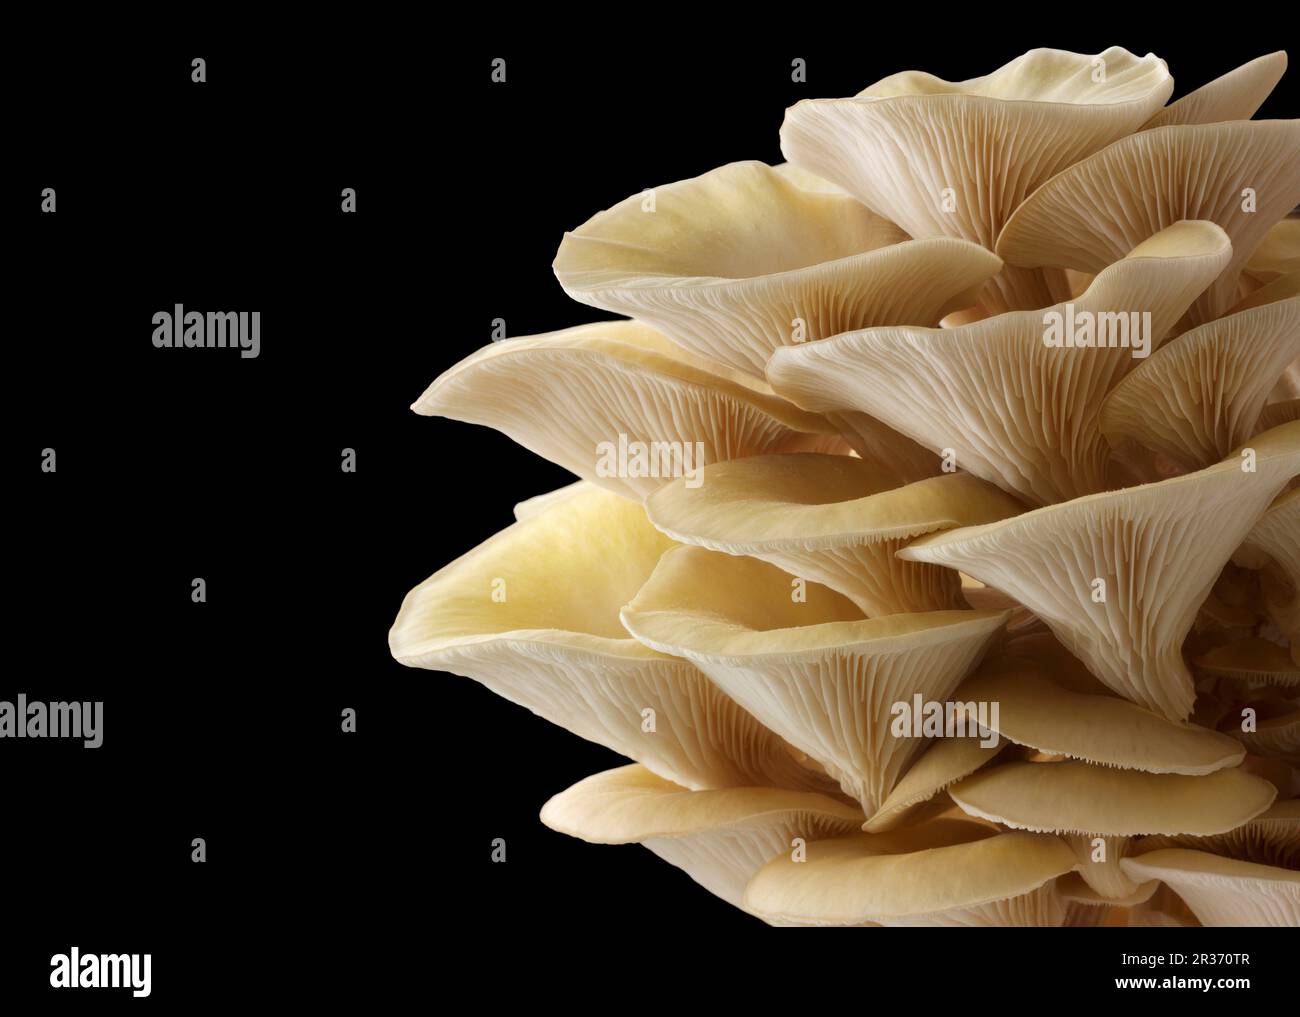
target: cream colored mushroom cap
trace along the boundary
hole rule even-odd
[[[971,305],[980,286],[1001,268],[1001,261],[984,248],[955,239],[909,240],[903,231],[846,194],[800,186],[807,181],[758,162],[738,162],[694,178],[652,189],[654,208],[647,211],[645,194],[633,195],[564,236],[553,266],[561,285],[575,300],[651,323],[687,349],[759,378],[773,349],[799,341],[811,341],[870,323],[937,323],[947,312]],[[796,336],[795,318],[804,324]]]
[[[1276,787],[1235,767],[1197,776],[1115,769],[1078,762],[1039,763],[1010,761],[978,772],[950,787],[949,794],[968,814],[1017,829],[1048,833],[1120,836],[1151,834],[1218,834],[1236,828],[1266,810],[1276,798]]]
[[[1199,124],[1250,119],[1271,93],[1287,68],[1287,54],[1283,51],[1277,51],[1254,59],[1200,87],[1160,110],[1142,129],[1148,129],[1176,124]]]
[[[883,834],[865,834],[808,844],[806,860],[797,863],[786,857],[774,858],[753,877],[745,894],[746,906],[765,917],[807,924],[851,925],[883,919],[897,919],[976,907],[1028,893],[1076,867],[1075,854],[1061,839],[1047,835],[997,832],[974,824],[937,820],[927,825]]]
[[[1039,667],[1024,658],[1000,656],[988,660],[954,692],[955,701],[997,704],[997,713],[990,712],[989,726],[1009,740],[1048,754],[1105,766],[1163,774],[1203,775],[1241,763],[1245,751],[1236,740],[1208,728],[1176,723],[1116,696],[1079,693],[1049,680]]]
[[[491,426],[530,450],[607,489],[638,500],[679,474],[686,474],[708,462],[772,451],[839,451],[844,441],[825,419],[800,410],[772,393],[765,383],[744,380],[729,369],[688,353],[654,330],[634,321],[600,323],[492,344],[460,362],[438,377],[412,407],[416,412]],[[623,470],[618,461],[620,438],[646,445],[645,468]]]
[[[1202,922],[1208,926],[1300,926],[1300,872],[1229,859],[1205,852],[1187,849],[1163,849],[1121,860],[1120,865],[1130,878],[1141,881],[1159,879],[1178,893]]]
[[[682,480],[666,485],[647,500],[646,510],[653,523],[676,540],[732,553],[787,549],[808,551],[902,539],[970,523],[976,518],[998,519],[1024,512],[1024,506],[991,485],[966,474],[948,474],[904,485],[882,468],[853,457],[794,453],[750,458],[706,466],[702,483],[693,489]]]
[[[1232,240],[1233,257],[1214,284],[1196,301],[1187,320],[1192,326],[1212,320],[1237,301],[1238,275],[1273,225],[1300,201],[1300,120],[1266,120],[1160,127],[1134,134],[1065,169],[1034,192],[1012,214],[998,238],[996,249],[1005,262],[1018,266],[1056,266],[1094,273],[1115,261],[1139,241],[1180,219],[1210,220],[1221,226]],[[1241,192],[1248,185],[1258,200],[1248,208]]]
[[[694,788],[765,784],[799,788],[833,788],[824,775],[801,765],[784,742],[724,694],[692,663],[653,651],[629,636],[618,619],[619,608],[638,591],[671,542],[650,524],[639,505],[590,485],[552,500],[434,574],[406,595],[389,635],[390,652],[403,665],[464,675],[580,736],[641,761],[666,778]],[[643,708],[656,710],[657,732],[649,736],[642,730]]]

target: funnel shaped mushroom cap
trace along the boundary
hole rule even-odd
[[[949,794],[968,814],[1015,828],[1038,832],[1112,836],[1134,836],[1148,834],[1217,834],[1231,830],[1267,810],[1277,795],[1274,785],[1234,767],[1199,776],[1117,769],[1078,762],[1041,763],[1007,762],[979,771],[950,787]]]
[[[1144,125],[1145,129],[1181,124],[1204,124],[1250,119],[1271,93],[1287,69],[1287,54],[1283,51],[1277,51],[1250,61],[1202,86],[1161,110]]]
[[[665,555],[648,581],[621,614],[626,627],[647,646],[690,659],[757,718],[821,764],[869,814],[875,811],[908,763],[923,747],[922,738],[894,736],[892,705],[911,702],[914,695],[941,702],[979,660],[1000,631],[1006,615],[999,612],[952,611],[894,615],[868,620],[846,599],[813,583],[799,589],[800,581],[763,561],[682,546]]]
[[[740,906],[745,886],[754,873],[775,854],[790,851],[792,838],[811,840],[845,834],[858,826],[862,816],[856,808],[819,794],[760,787],[692,791],[660,778],[641,765],[631,765],[600,773],[583,780],[550,799],[541,810],[541,821],[551,829],[597,844],[641,843],[732,905]]]
[[[1114,446],[1130,438],[1194,470],[1220,460],[1256,433],[1257,421],[1275,383],[1287,364],[1300,355],[1300,273],[1279,279],[1253,294],[1242,309],[1191,330],[1165,345],[1120,382],[1105,400],[1100,417],[1100,429]]]
[[[782,152],[791,161],[840,186],[917,237],[958,236],[991,248],[1005,220],[1030,192],[1061,169],[1140,127],[1164,104],[1174,87],[1164,62],[1151,55],[1141,59],[1115,46],[1095,56],[1048,49],[1034,49],[984,77],[951,83],[921,72],[904,72],[883,79],[852,98],[804,100],[788,110],[781,131]],[[1105,61],[1105,81],[1094,80],[1093,69],[1097,60]],[[955,192],[947,212],[941,198],[946,187]]]
[[[997,251],[1008,264],[1023,266],[1057,266],[1095,273],[1124,255],[1135,243],[1179,220],[1210,220],[1220,225],[1230,237],[1234,255],[1210,288],[1195,301],[1187,320],[1192,326],[1214,319],[1236,301],[1239,273],[1268,230],[1300,201],[1300,119],[1161,127],[1135,134],[1062,171],[1027,198],[1009,219],[997,242]],[[1256,197],[1254,206],[1243,199],[1243,188],[1250,188]]]
[[[796,342],[818,339],[867,324],[937,323],[947,312],[974,304],[979,287],[1001,268],[1001,261],[984,248],[951,238],[909,241],[904,233],[847,194],[803,188],[786,174],[758,162],[739,162],[654,190],[654,209],[647,212],[646,195],[634,195],[565,235],[553,267],[565,291],[577,301],[647,321],[688,349],[759,378],[773,349]]]
[[[737,555],[755,556],[795,575],[807,577],[847,596],[868,616],[965,607],[957,575],[949,570],[899,560],[893,552],[914,537],[941,529],[990,522],[1020,513],[1024,507],[991,485],[967,475],[948,474],[897,487],[898,478],[876,465],[849,456],[791,454],[755,457],[707,466],[700,486],[692,488],[684,480],[665,485],[645,502],[651,522],[677,541]]]
[[[773,858],[753,877],[744,895],[747,908],[769,919],[807,925],[851,926],[873,921],[885,924],[949,924],[1007,924],[1013,919],[1047,918],[1046,924],[1059,924],[1064,908],[1040,909],[1036,900],[1019,913],[1003,904],[1034,893],[1059,876],[1076,868],[1072,850],[1057,837],[1023,833],[998,833],[986,827],[955,821],[936,820],[927,825],[883,834],[866,834],[809,843],[806,860],[797,863],[786,857]]]
[[[1205,926],[1258,926],[1292,927],[1300,925],[1300,872],[1228,859],[1205,852],[1185,849],[1163,849],[1120,861],[1124,871],[1135,880],[1159,879],[1177,892]]]
[[[1204,470],[1153,484],[1095,495],[1029,512],[1010,520],[924,536],[898,552],[902,558],[944,565],[967,573],[1017,598],[1045,621],[1064,645],[1113,691],[1171,719],[1181,721],[1190,713],[1195,695],[1192,678],[1181,656],[1181,645],[1221,569],[1267,505],[1290,478],[1300,472],[1300,424],[1287,424],[1254,438],[1248,454],[1233,456]]]
[[[618,620],[618,608],[637,592],[671,542],[651,526],[639,505],[589,486],[514,524],[438,572],[407,594],[388,638],[393,656],[405,665],[462,674],[580,736],[641,761],[662,776],[692,788],[760,784],[811,788],[828,787],[825,777],[797,763],[787,745],[724,695],[693,664],[651,651],[629,636]],[[643,709],[656,711],[656,732],[643,733]]]
[[[1048,680],[1037,666],[1021,658],[1000,655],[985,662],[954,694],[959,701],[998,703],[997,713],[990,712],[989,726],[1007,739],[1045,753],[1112,767],[1158,773],[1201,775],[1239,764],[1245,756],[1240,744],[1226,735],[1204,728],[1172,722],[1121,698],[1077,692]]]
[[[950,329],[874,328],[775,353],[767,371],[775,390],[804,408],[821,412],[852,410],[868,413],[932,450],[954,449],[958,466],[1036,505],[1103,490],[1108,485],[1109,446],[1102,437],[1097,418],[1104,395],[1136,364],[1129,325],[1135,315],[1149,351],[1228,261],[1232,251],[1224,232],[1212,223],[1182,221],[1137,245],[1120,261],[1103,269],[1079,300],[1035,312],[1011,312]],[[1049,345],[1053,325],[1076,320],[1104,321],[1115,345],[1103,347]]]
[[[496,343],[466,358],[436,379],[412,407],[418,414],[443,416],[496,428],[535,453],[607,489],[639,500],[676,475],[688,475],[708,462],[772,451],[826,451],[843,449],[842,439],[825,419],[800,411],[757,382],[744,382],[727,371],[691,355],[645,325],[627,321],[601,323]],[[633,443],[646,446],[643,455]]]

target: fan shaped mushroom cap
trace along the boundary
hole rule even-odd
[[[1168,343],[1119,382],[1101,406],[1100,429],[1114,446],[1130,438],[1165,454],[1188,468],[1197,469],[1219,460],[1255,434],[1259,416],[1279,375],[1288,363],[1300,355],[1300,275],[1282,277],[1250,296],[1235,312],[1193,329]]]
[[[1197,670],[1213,676],[1225,678],[1252,686],[1289,686],[1300,685],[1300,665],[1290,658],[1287,650],[1267,640],[1255,637],[1248,637],[1215,646],[1198,655],[1194,662]]]
[[[968,475],[946,474],[899,487],[897,478],[874,464],[850,456],[789,454],[755,457],[707,466],[699,487],[689,487],[684,479],[667,485],[646,500],[646,513],[656,526],[677,541],[737,555],[751,555],[847,595],[868,616],[966,607],[957,575],[949,570],[900,560],[893,553],[913,537],[938,530],[993,521],[1023,512],[1024,507],[995,487]]]
[[[1254,472],[1243,469],[1252,459],[1234,455],[1204,470],[1152,484],[1090,496],[1040,509],[1000,522],[923,536],[897,553],[905,559],[927,561],[961,570],[1013,595],[1045,621],[1065,646],[1114,692],[1179,722],[1189,715],[1195,696],[1193,681],[1181,654],[1181,645],[1224,564],[1267,505],[1289,479],[1300,472],[1300,424],[1288,424],[1252,438]],[[1104,581],[1104,600],[1095,600],[1097,578]]]
[[[765,384],[746,381],[679,348],[652,329],[633,321],[600,323],[492,344],[456,364],[433,382],[412,408],[420,414],[443,416],[496,428],[532,451],[609,490],[639,500],[676,475],[687,474],[708,462],[772,451],[840,451],[844,442],[826,419],[801,411],[771,393]],[[616,451],[623,441],[647,445],[646,457],[628,456],[629,469],[623,470]],[[703,445],[702,461],[697,461],[697,442]]]
[[[424,581],[406,596],[389,635],[391,654],[404,665],[465,675],[568,730],[642,762],[665,778],[692,788],[766,784],[813,789],[834,788],[824,776],[798,763],[787,745],[726,696],[689,662],[654,652],[628,636],[618,620],[618,609],[637,591],[671,542],[651,526],[640,506],[597,488],[590,488],[554,502],[549,508],[510,526]],[[655,710],[656,731],[643,732],[643,709]]]
[[[551,829],[596,844],[640,843],[727,902],[740,907],[746,885],[755,872],[774,855],[790,851],[794,837],[811,841],[841,835],[857,828],[862,817],[856,808],[818,793],[751,787],[691,791],[661,778],[644,767],[636,764],[594,774],[551,798],[541,810],[540,820]]]
[[[1163,849],[1122,860],[1120,864],[1131,878],[1141,881],[1159,879],[1178,893],[1205,926],[1300,926],[1300,872],[1229,859],[1205,852],[1185,849]]]
[[[1159,849],[1175,847],[1206,851],[1244,861],[1290,869],[1300,868],[1300,800],[1292,799],[1275,802],[1270,808],[1242,825],[1222,834],[1206,836],[1160,836],[1145,838],[1133,845],[1133,854],[1140,854]]]
[[[990,658],[960,686],[954,695],[959,701],[997,703],[998,709],[988,725],[1008,740],[1054,755],[1106,766],[1151,772],[1202,775],[1241,763],[1245,751],[1234,739],[1206,728],[1175,723],[1118,697],[1079,693],[1048,680],[1038,666],[1022,658],[1003,655]]]
[[[991,248],[1012,211],[1037,187],[1063,168],[1142,126],[1167,101],[1174,84],[1163,61],[1152,55],[1140,58],[1114,46],[1095,56],[1036,48],[983,77],[953,83],[915,71],[888,76],[852,98],[804,100],[788,110],[781,131],[782,151],[791,162],[839,185],[916,237],[953,236]],[[995,310],[1052,304],[1040,273],[1004,272],[985,291],[984,300]],[[1100,60],[1104,75],[1093,74]]]
[[[794,577],[763,561],[690,547],[678,547],[667,553],[621,616],[629,631],[650,648],[690,659],[749,711],[819,763],[871,815],[925,742],[921,737],[894,737],[892,705],[919,695],[930,701],[944,701],[998,635],[1006,616],[999,612],[949,611],[893,615],[867,620],[849,600],[814,583],[805,584],[806,603],[795,600]]]
[[[1287,68],[1287,54],[1283,51],[1277,51],[1254,59],[1200,87],[1159,111],[1142,129],[1148,129],[1178,124],[1201,124],[1250,119],[1277,85]]]
[[[1300,120],[1270,120],[1159,127],[1124,138],[1056,175],[1026,199],[1011,216],[997,241],[997,251],[1008,264],[1023,266],[1047,265],[1096,272],[1123,256],[1137,242],[1179,220],[1210,220],[1220,225],[1231,239],[1233,256],[1214,283],[1193,304],[1186,322],[1193,326],[1216,318],[1236,301],[1240,272],[1271,226],[1300,201]],[[1243,187],[1252,189],[1257,199],[1254,206],[1243,200]]]
[[[974,304],[979,289],[1002,265],[986,248],[948,237],[909,242],[903,232],[847,194],[808,189],[762,162],[741,162],[726,165],[699,177],[656,188],[654,211],[645,211],[640,193],[597,215],[563,239],[553,266],[561,285],[575,300],[649,322],[691,351],[760,378],[771,351],[797,341],[814,340],[868,324],[936,324],[947,312]],[[796,334],[796,318],[805,325]]]
[[[916,759],[873,815],[862,826],[863,830],[873,833],[885,832],[914,822],[922,806],[930,802],[950,785],[974,772],[997,756],[1006,745],[1006,740],[999,738],[995,745],[987,745],[981,739],[965,738],[939,738]]]
[[[1127,326],[1130,314],[1150,311],[1150,344],[1163,336],[1232,256],[1225,232],[1210,222],[1179,222],[1137,245],[1121,260],[1103,269],[1079,301],[1044,310],[1007,313],[953,329],[875,328],[845,334],[819,343],[779,350],[769,363],[768,375],[776,390],[807,410],[865,411],[932,450],[955,449],[958,466],[1037,505],[1105,489],[1110,451],[1096,421],[1104,394],[1138,362],[1128,347],[1050,347],[1045,340],[1050,314],[1069,321],[1081,315],[1120,315]]]
[[[1268,809],[1277,794],[1275,786],[1236,767],[1201,775],[1153,773],[1066,761],[1057,763],[1008,762],[980,770],[950,787],[949,795],[968,814],[1016,829],[1048,833],[1126,837],[1156,834],[1220,834],[1236,828]]]
[[[936,820],[923,826],[880,834],[863,834],[809,843],[805,862],[795,862],[787,857],[772,858],[751,880],[744,897],[748,909],[767,918],[802,925],[851,926],[872,922],[888,925],[1059,925],[1064,918],[1064,905],[1051,882],[1077,865],[1071,848],[1055,836],[1021,833],[998,833],[990,828],[954,820]]]
[[[1222,769],[1204,776],[1122,770],[1076,762],[1041,763],[1007,762],[977,772],[950,787],[949,795],[966,813],[1013,828],[1062,835],[1079,857],[1081,877],[1102,896],[1119,899],[1138,889],[1118,863],[1128,851],[1130,837],[1156,833],[1221,833],[1238,826],[1267,809],[1277,795],[1273,784],[1238,769]],[[1104,855],[1095,861],[1096,839],[1104,841]]]

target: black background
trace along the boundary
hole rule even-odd
[[[896,70],[923,68],[954,80],[986,73],[1036,44],[1096,53],[1112,43],[1165,57],[1177,81],[1175,96],[1283,43],[1244,32],[1082,31],[942,22],[919,34],[848,22],[757,42],[722,33],[694,38],[659,21],[583,41],[486,30],[429,46],[400,24],[383,36],[288,46],[235,44],[206,33],[117,48],[112,59],[66,45],[23,45],[5,72],[13,108],[6,162],[8,495],[10,664],[0,672],[0,699],[104,700],[104,746],[92,751],[66,741],[0,741],[5,813],[0,822],[0,999],[103,1005],[110,993],[49,991],[49,957],[60,951],[153,953],[153,1002],[125,998],[132,1006],[259,998],[376,999],[464,978],[463,955],[490,966],[549,956],[557,979],[591,967],[592,950],[629,948],[641,960],[613,966],[627,980],[715,954],[717,937],[760,928],[639,847],[595,847],[545,830],[536,814],[549,795],[622,760],[455,676],[403,668],[389,658],[385,634],[407,589],[511,521],[512,504],[572,479],[491,430],[413,415],[407,407],[439,372],[488,341],[494,317],[519,336],[605,318],[563,295],[549,268],[562,233],[627,195],[743,158],[777,162],[783,109],[804,97],[847,95]],[[1166,932],[1116,933],[1103,949],[1074,930],[1055,939],[1025,932],[986,934],[1027,973],[1086,991],[1109,983],[1119,950],[1168,949]],[[178,302],[197,310],[261,310],[262,354],[153,348],[151,315]],[[781,983],[835,964],[833,954],[801,950],[767,976]],[[874,937],[872,965],[921,965],[911,948]],[[1258,116],[1294,116],[1299,106],[1292,72]],[[39,213],[41,188],[57,188],[58,213]],[[39,472],[40,449],[57,449],[58,473]],[[357,214],[340,213],[341,188],[357,189]],[[341,448],[357,449],[358,473],[340,472]],[[808,84],[790,82],[793,57],[807,59]],[[508,83],[490,82],[490,61],[507,59]],[[208,862],[191,863],[191,838],[206,838]],[[190,602],[194,576],[208,581],[208,603]],[[358,733],[340,732],[343,708],[358,710]],[[507,839],[508,863],[489,861],[494,837]],[[190,82],[194,56],[207,59],[207,83]],[[1243,949],[1244,934],[1233,932],[1214,948]],[[490,978],[478,987],[491,1000],[506,987]],[[1066,975],[1064,955],[1093,965]]]

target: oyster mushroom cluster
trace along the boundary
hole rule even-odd
[[[635,194],[563,236],[553,271],[574,300],[626,317],[490,344],[437,377],[413,409],[495,428],[581,479],[516,505],[516,522],[408,593],[389,635],[392,655],[405,665],[459,674],[634,762],[584,779],[546,802],[540,819],[554,830],[598,844],[640,843],[731,904],[773,925],[1300,925],[1300,218],[1300,120],[1250,120],[1286,69],[1285,53],[1265,55],[1167,105],[1174,86],[1164,60],[1114,48],[1095,55],[1036,49],[983,77],[953,83],[922,72],[895,73],[850,98],[802,101],[787,111],[780,138],[787,164],[740,162]]]

